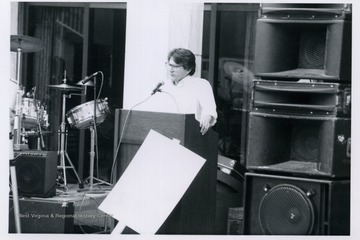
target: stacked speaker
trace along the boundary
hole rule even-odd
[[[351,6],[342,4],[262,4],[257,22],[255,53],[255,73],[249,118],[246,166],[249,171],[245,177],[244,212],[243,234],[252,235],[350,235],[350,155],[351,133]]]

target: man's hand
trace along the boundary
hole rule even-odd
[[[201,130],[199,131],[203,134],[202,135],[206,134],[206,133],[210,127],[211,126],[210,124],[213,118],[213,117],[209,115],[205,115],[205,117],[204,115],[200,121],[200,126]]]

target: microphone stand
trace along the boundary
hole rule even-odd
[[[97,111],[96,107],[97,99],[96,94],[97,96],[96,89],[96,76],[94,76],[94,101],[93,118],[93,122],[89,129],[91,134],[91,139],[90,160],[90,176],[88,177],[90,186],[89,189],[81,189],[77,191],[86,191],[92,193],[96,193],[100,194],[101,193],[106,193],[100,189],[94,189],[94,179],[97,180],[98,184],[105,184],[109,186],[113,185],[104,181],[94,177],[94,171],[95,153],[95,149],[96,141],[95,143],[96,115]]]

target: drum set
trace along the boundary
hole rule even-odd
[[[14,139],[14,143],[13,146],[14,150],[21,150],[28,149],[27,141],[26,137],[33,136],[38,136],[38,149],[44,149],[45,147],[43,139],[43,129],[47,130],[49,126],[48,115],[45,104],[36,99],[36,86],[28,93],[24,94],[24,90],[21,86],[20,74],[22,53],[36,52],[42,50],[44,46],[40,39],[22,35],[11,35],[11,51],[16,53],[16,80],[11,80],[11,84],[16,84],[14,100],[10,107],[10,113],[11,125],[13,130],[12,135]]]
[[[82,189],[82,182],[67,152],[67,141],[68,131],[66,125],[66,119],[71,128],[82,129],[89,129],[91,134],[90,171],[90,176],[88,179],[90,182],[90,191],[93,187],[93,181],[97,180],[98,184],[110,184],[94,177],[95,142],[96,134],[96,126],[103,122],[110,111],[107,102],[107,98],[89,101],[77,106],[66,112],[66,99],[71,97],[71,95],[82,95],[86,94],[86,86],[93,86],[96,93],[96,76],[93,82],[88,81],[85,85],[83,81],[79,81],[76,86],[68,84],[66,78],[66,70],[62,84],[54,85],[48,85],[49,88],[61,91],[62,97],[62,103],[61,122],[58,131],[58,155],[60,158],[58,169],[62,171],[62,177],[65,187],[67,186],[66,169],[72,169]],[[12,128],[13,146],[13,150],[23,150],[28,149],[26,137],[33,136],[38,136],[38,150],[43,150],[45,146],[43,138],[43,130],[46,131],[49,127],[49,118],[46,105],[36,98],[36,86],[26,94],[20,84],[21,54],[29,52],[34,52],[42,50],[44,46],[40,39],[22,35],[11,35],[11,51],[17,52],[16,76],[16,80],[12,82],[17,84],[16,89],[15,104],[10,109],[10,115]],[[73,93],[78,91],[82,91],[85,86],[85,93],[81,94]]]
[[[94,177],[95,146],[95,129],[97,125],[102,123],[106,118],[107,114],[110,113],[107,101],[107,98],[102,99],[98,99],[84,103],[66,112],[66,99],[71,97],[71,95],[82,95],[70,92],[82,90],[82,87],[67,84],[66,73],[62,84],[56,85],[48,85],[48,87],[62,91],[62,112],[61,116],[62,118],[59,130],[59,146],[60,164],[59,168],[63,170],[63,175],[64,185],[67,186],[66,169],[68,168],[72,168],[81,186],[82,182],[77,174],[68,154],[66,149],[67,133],[65,117],[71,127],[79,129],[89,129],[91,134],[90,168],[90,176],[88,179],[90,183],[89,191],[93,191],[94,179],[100,184],[105,183],[103,184],[111,185],[111,184]],[[95,87],[95,84],[88,84],[84,87],[91,86]],[[66,166],[66,159],[70,165],[70,167]],[[76,85],[80,85],[84,86],[81,81]]]

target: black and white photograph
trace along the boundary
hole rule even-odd
[[[354,239],[358,237],[359,191],[356,122],[358,115],[356,96],[358,72],[357,3],[349,1],[223,1],[189,0],[57,1],[9,1],[2,3],[1,67],[4,79],[2,113],[2,189],[1,234],[7,239],[66,237],[82,238],[90,235],[107,238],[156,239],[189,238],[210,239],[235,239],[279,237],[334,237],[338,239]]]

